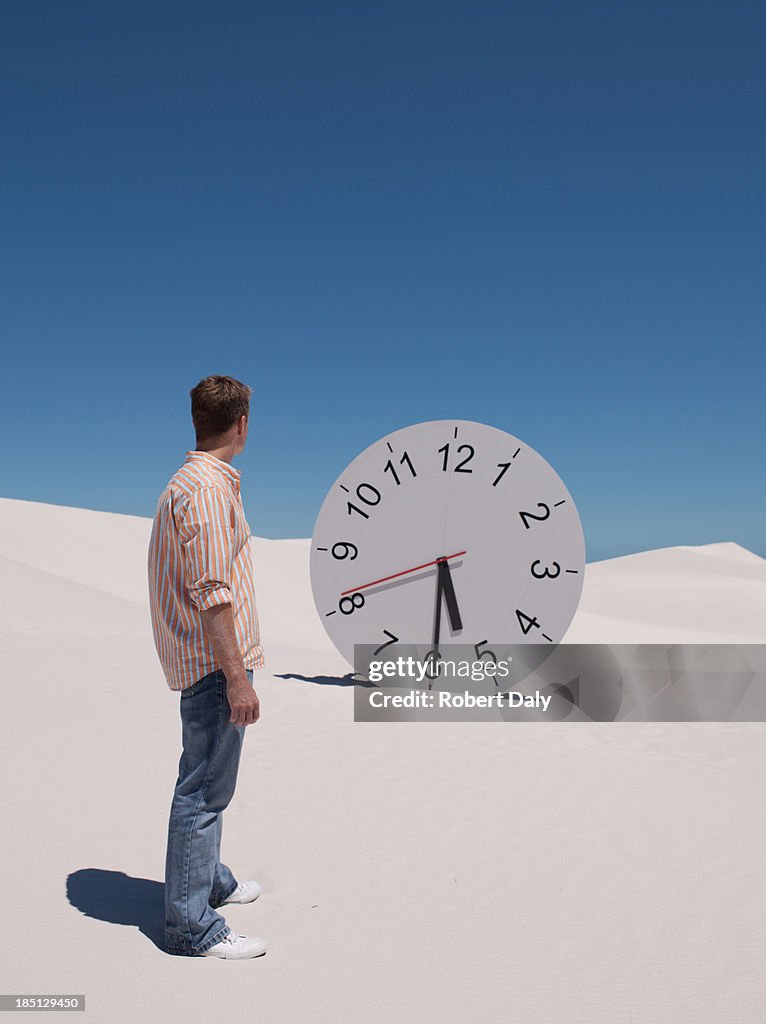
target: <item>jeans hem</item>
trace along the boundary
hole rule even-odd
[[[223,905],[228,897],[232,895],[237,888],[239,883],[235,881],[234,885],[217,901],[215,894],[211,894],[211,900],[216,900],[216,902],[210,902],[210,906],[216,909]]]
[[[176,941],[169,942],[166,938],[165,947],[167,952],[173,955],[190,956],[195,956],[200,955],[205,952],[214,945],[223,940],[227,935],[231,933],[231,928],[226,924],[216,935],[205,941],[200,947],[195,947],[185,944],[181,944]]]

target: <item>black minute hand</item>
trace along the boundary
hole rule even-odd
[[[428,676],[431,681],[438,673],[437,663],[440,656],[438,648],[440,636],[441,606],[442,602],[442,578],[441,562],[437,559],[436,588],[433,637],[432,647],[428,657]],[[431,683],[429,683],[429,690],[431,687]]]

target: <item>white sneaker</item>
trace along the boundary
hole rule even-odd
[[[261,892],[261,888],[258,882],[251,880],[243,883],[239,883],[237,887],[227,899],[222,902],[225,904],[246,904],[252,902],[260,896]]]
[[[256,957],[265,954],[267,947],[265,940],[259,937],[249,937],[232,931],[220,941],[199,955],[210,956],[227,959],[243,959]]]

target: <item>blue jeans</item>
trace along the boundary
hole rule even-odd
[[[220,859],[222,813],[229,804],[235,789],[242,745],[246,726],[231,724],[226,677],[220,668],[203,677],[180,694],[183,748],[170,812],[165,873],[165,942],[168,952],[180,955],[198,956],[231,932],[224,918],[215,911],[238,885],[231,871]],[[245,670],[251,683],[252,670]]]

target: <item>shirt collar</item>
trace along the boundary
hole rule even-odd
[[[240,471],[228,463],[220,459],[208,452],[197,450],[190,450],[186,452],[185,463],[201,463],[210,467],[221,473],[231,484],[238,493],[240,489]]]

